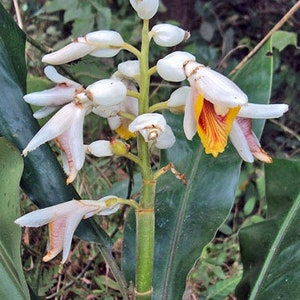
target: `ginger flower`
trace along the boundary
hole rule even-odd
[[[132,121],[128,128],[130,132],[139,132],[143,137],[146,142],[153,142],[156,147],[160,149],[164,149],[172,147],[175,142],[175,137],[170,126],[168,126],[165,119],[161,114],[153,113],[147,113],[140,115]]]
[[[229,134],[233,123],[241,107],[247,104],[248,99],[245,93],[229,79],[219,73],[212,70],[194,61],[189,61],[184,66],[185,72],[191,87],[191,95],[187,100],[185,108],[184,125],[184,130],[187,138],[191,139],[197,131],[205,150],[206,154],[211,154],[216,157],[225,150]]]
[[[150,19],[155,15],[158,9],[159,4],[159,0],[130,0],[130,3],[141,19],[149,20]]]
[[[43,118],[47,116],[51,113],[56,110],[63,105],[68,103],[74,100],[76,94],[83,90],[83,88],[80,84],[65,77],[58,73],[55,68],[51,66],[47,66],[44,70],[45,75],[53,82],[57,84],[56,86],[50,89],[45,90],[28,94],[24,96],[24,99],[27,103],[40,106],[44,106],[43,108],[35,112],[33,116],[38,119]]]
[[[54,52],[46,55],[42,58],[42,62],[54,65],[64,64],[78,59],[83,57],[87,55],[98,57],[112,57],[118,54],[122,47],[124,43],[123,39],[119,33],[115,31],[105,30],[99,30],[101,31],[89,32],[86,36],[77,38],[71,43],[61,49]]]
[[[243,160],[251,163],[254,161],[254,157],[259,160],[268,163],[273,161],[261,147],[258,139],[252,129],[252,119],[268,119],[281,117],[288,109],[288,105],[284,104],[257,104],[249,103],[246,105],[241,107],[234,121],[233,122],[231,130],[229,134],[229,138]],[[167,102],[167,105],[172,112],[186,112],[185,107],[191,96],[192,87],[184,86],[175,90],[171,95]],[[194,126],[190,131],[196,133],[196,124],[192,124]],[[185,122],[192,123],[189,119],[185,116],[184,118]]]
[[[63,250],[63,254],[61,263],[64,263],[67,259],[70,251],[73,234],[82,219],[86,219],[95,215],[108,215],[117,211],[120,206],[117,201],[118,198],[114,196],[106,196],[96,201],[94,200],[72,200],[49,207],[37,210],[29,213],[15,220],[15,223],[21,226],[38,227],[48,224],[48,229],[49,239],[47,247],[47,254],[43,257],[43,261],[47,262],[55,257]]]

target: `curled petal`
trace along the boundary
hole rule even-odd
[[[168,107],[177,107],[184,106],[186,103],[187,99],[191,97],[191,88],[187,86],[184,86],[177,89],[171,94],[169,99],[168,100],[168,104],[167,102]]]
[[[155,144],[156,147],[160,149],[166,149],[172,147],[175,143],[176,139],[170,126],[168,125],[167,124],[164,132],[163,132],[159,135]]]
[[[157,71],[160,76],[165,80],[174,82],[178,82],[182,81],[186,79],[186,74],[184,70],[184,65],[189,61],[195,61],[195,57],[191,54],[187,52],[177,51],[176,51],[160,59],[157,63]]]
[[[219,73],[205,66],[194,61],[190,61],[185,64],[184,70],[187,77],[193,89],[194,87],[197,91],[203,95],[205,99],[217,105],[223,105],[229,108],[240,106],[247,104],[248,98],[246,94],[234,83],[226,77]]]

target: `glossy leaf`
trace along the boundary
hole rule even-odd
[[[178,171],[186,174],[189,183],[185,186],[170,173],[165,175],[159,179],[157,190],[156,207],[156,229],[154,275],[153,281],[154,299],[181,299],[184,291],[186,278],[195,261],[201,254],[203,247],[212,240],[216,232],[225,220],[231,210],[239,177],[241,160],[233,147],[229,145],[228,149],[216,159],[209,155],[206,156],[197,136],[192,142],[187,141],[182,131],[182,120],[179,116],[167,114],[168,123],[172,128],[176,136],[176,143],[171,149],[162,152],[162,166],[170,162],[174,163]],[[267,103],[270,96],[272,73],[272,56],[266,55],[271,49],[268,42],[253,59],[247,63],[241,71],[236,74],[235,80],[248,95],[250,100],[256,99],[252,102]],[[134,239],[135,229],[133,213],[127,220],[125,233],[123,266],[127,279],[134,281]],[[263,123],[257,123],[257,131],[261,132]]]
[[[268,208],[268,214],[266,220],[255,225],[246,227],[241,230],[239,236],[244,272],[242,280],[237,289],[237,295],[239,299],[299,299],[300,295],[299,284],[298,280],[300,272],[300,235],[299,231],[300,221],[300,161],[294,161],[276,159],[273,163],[265,166],[266,186],[266,197]]]
[[[24,149],[27,144],[39,129],[37,121],[33,118],[31,108],[23,101],[23,94],[25,93],[26,71],[26,67],[24,54],[25,44],[25,36],[5,10],[0,3],[0,82],[1,86],[0,109],[0,135],[5,136],[9,140],[20,150]],[[21,187],[34,203],[40,208],[52,205],[73,199],[79,199],[80,198],[76,191],[72,185],[65,185],[66,177],[61,167],[47,143],[28,155],[24,160],[24,170],[21,181]],[[81,222],[75,233],[76,235],[85,240],[98,243],[102,254],[110,266],[113,273],[116,279],[120,284],[120,288],[125,300],[127,299],[126,292],[126,285],[122,276],[111,253],[111,240],[105,232],[92,219],[88,219]]]
[[[21,233],[21,228],[14,223],[14,220],[20,216],[19,195],[19,185],[21,176],[23,169],[23,161],[18,150],[4,138],[0,136],[0,198],[1,208],[0,231],[0,276],[1,280],[0,289],[0,299],[13,299],[17,300],[30,299],[26,282],[24,276],[22,266],[20,249]]]

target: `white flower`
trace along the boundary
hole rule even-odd
[[[50,64],[57,65],[67,63],[76,60],[89,54],[90,55],[98,57],[112,57],[119,53],[123,46],[124,42],[121,36],[118,32],[114,31],[104,30],[99,31],[91,32],[84,37],[79,37],[73,41],[73,42],[59,50],[52,53],[46,55],[42,58],[42,62]]]
[[[71,183],[75,178],[78,172],[82,168],[85,158],[83,139],[83,124],[85,115],[90,112],[91,108],[90,103],[77,103],[73,101],[62,108],[41,128],[28,144],[22,153],[25,156],[31,151],[50,140],[54,139],[62,151],[63,166],[65,171],[68,176],[67,180],[67,184]]]
[[[120,206],[116,201],[118,198],[114,196],[107,196],[96,201],[92,200],[73,200],[59,204],[50,207],[37,210],[27,214],[15,220],[15,223],[21,226],[36,227],[42,226],[48,224],[49,230],[49,237],[47,253],[43,258],[43,261],[49,261],[62,251],[63,251],[63,255],[61,263],[64,263],[67,259],[70,251],[72,239],[74,232],[81,220],[91,217],[94,215],[107,215],[116,212]]]
[[[127,89],[126,85],[119,80],[115,79],[104,79],[96,82],[90,85],[86,89],[86,94],[88,98],[92,101],[94,106],[100,105],[105,106],[112,106],[117,105],[123,101],[126,97]]]
[[[137,13],[138,15],[141,19],[145,19],[147,20],[152,18],[156,13],[158,9],[159,4],[159,0],[130,0],[130,2],[132,6]]]
[[[237,117],[234,122],[229,136],[232,143],[237,150],[239,154],[243,160],[249,162],[253,162],[254,160],[253,156],[257,159],[264,162],[268,163],[272,162],[272,158],[262,149],[258,139],[255,134],[252,130],[252,119],[264,119],[277,118],[281,116],[288,110],[288,106],[285,104],[271,104],[267,105],[253,104],[249,103],[247,106],[243,106],[239,112]]]
[[[189,33],[186,31],[177,26],[169,24],[158,24],[153,27],[149,33],[149,37],[153,37],[154,42],[158,45],[168,47],[172,47],[176,45],[189,38]]]
[[[191,87],[187,86],[182,86],[174,91],[170,96],[170,97],[167,102],[167,106],[171,108],[185,106],[186,102],[186,99],[190,97],[191,89]]]
[[[197,131],[207,154],[211,154],[215,157],[224,151],[233,122],[242,106],[247,104],[248,99],[245,93],[236,85],[226,77],[194,61],[186,62],[184,67],[185,73],[191,86],[191,93],[186,102],[184,120],[184,131],[187,139],[191,140]]]
[[[43,108],[34,113],[34,117],[38,119],[45,117],[51,113],[56,110],[62,105],[66,104],[74,100],[77,93],[82,92],[83,88],[80,84],[69,79],[61,75],[51,66],[47,66],[44,70],[45,75],[54,82],[58,84],[53,88],[41,91],[28,94],[24,96],[24,100],[28,103],[39,106],[44,106]]]
[[[147,113],[138,116],[129,126],[128,128],[130,132],[140,132],[146,142],[151,142],[152,140],[157,148],[164,149],[172,147],[175,142],[175,137],[170,127],[166,124],[166,120],[161,114],[153,113]]]
[[[157,63],[157,71],[160,76],[165,80],[173,82],[178,82],[182,81],[186,79],[186,74],[184,70],[184,66],[187,62],[191,61],[195,61],[195,57],[191,54],[187,52],[177,51],[176,51],[160,59]]]

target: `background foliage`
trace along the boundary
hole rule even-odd
[[[282,222],[300,200],[296,197],[299,190],[286,187],[286,191],[294,191],[289,201],[291,205],[282,210],[279,218],[275,213],[280,207],[282,196],[273,204],[268,201],[273,198],[272,187],[281,174],[299,174],[299,168],[291,162],[292,170],[284,168],[286,162],[276,161],[273,166],[268,166],[265,173],[262,164],[243,164],[234,205],[226,221],[216,234],[215,239],[205,247],[200,258],[190,274],[185,295],[186,299],[199,296],[203,299],[215,299],[234,298],[234,290],[242,274],[237,233],[242,226],[240,238],[245,250],[250,240],[253,244],[253,231],[260,237],[270,223],[269,219]],[[218,69],[227,74],[271,28],[296,1],[265,1],[256,5],[254,10],[251,2],[237,1],[162,1],[160,11],[153,24],[166,19],[191,31],[192,37],[189,42],[181,47],[196,55],[197,60]],[[71,38],[96,29],[113,29],[119,31],[126,40],[132,43],[139,43],[139,22],[126,0],[110,1],[55,1],[19,1],[23,21],[24,31],[41,43],[45,51],[50,48],[57,49],[69,42]],[[65,266],[63,271],[58,269],[56,260],[46,264],[39,263],[46,243],[43,230],[38,229],[32,233],[25,230],[23,248],[23,262],[27,281],[37,295],[59,296],[63,299],[91,299],[95,298],[110,299],[121,297],[113,276],[100,255],[98,247],[78,240],[72,252],[71,264]],[[283,49],[273,49],[274,63],[273,67],[274,75],[271,103],[284,102],[290,105],[290,111],[279,120],[267,122],[263,135],[262,146],[275,157],[299,159],[300,127],[299,112],[299,63],[299,50],[296,49],[295,34]],[[127,194],[129,174],[134,173],[134,169],[125,161],[113,158],[97,160],[89,159],[74,186],[82,197],[93,198],[109,191],[123,190]],[[95,64],[95,59],[88,57],[66,67],[65,71],[86,85],[100,78],[108,77],[120,60],[133,58],[123,52],[115,60],[107,59]],[[49,84],[41,78],[43,66],[40,61],[43,52],[28,44],[26,49],[28,70],[28,91],[43,89]],[[113,246],[113,255],[120,260],[123,227],[123,214],[128,215],[125,210],[109,218],[95,220],[109,233]],[[246,286],[257,286],[260,299],[269,288],[268,283],[262,287],[254,282],[250,282],[247,271],[253,267],[252,262],[258,260],[255,253],[248,253],[242,248],[245,273],[237,291],[241,299],[248,298]],[[106,138],[112,134],[107,127],[96,118],[90,117],[86,125],[87,133],[85,138],[87,142],[96,138]],[[153,101],[164,99],[171,88],[158,80],[153,85]],[[290,19],[283,29],[294,33],[299,25],[299,13]],[[151,58],[154,63],[160,55],[167,53],[166,49],[156,46]],[[22,206],[24,211],[32,210],[32,205],[23,194]],[[13,17],[16,12],[10,1],[1,1]],[[139,180],[135,176],[132,197],[137,197]],[[272,261],[269,266],[271,271],[277,267],[278,261]],[[274,235],[270,235],[266,242],[270,246],[274,241]],[[297,225],[296,220],[291,219],[290,229]],[[265,267],[259,263],[254,267],[258,270]],[[288,242],[282,241],[281,247],[289,246]],[[259,95],[250,100],[260,102]],[[167,153],[161,158],[165,159],[173,153]],[[153,161],[154,166],[158,163],[157,156]],[[288,230],[294,239],[296,234]],[[158,205],[164,205],[162,199]],[[245,228],[247,224],[255,226]],[[289,182],[294,182],[292,176]],[[278,186],[284,184],[279,181]],[[158,86],[160,91],[156,93]]]

